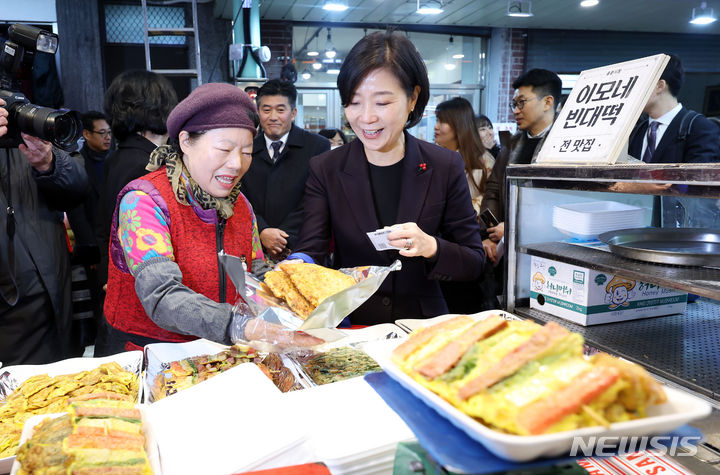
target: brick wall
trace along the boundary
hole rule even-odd
[[[500,78],[500,84],[498,94],[498,112],[497,117],[499,122],[514,122],[512,112],[508,104],[512,99],[514,92],[512,86],[512,82],[525,71],[526,30],[520,29],[510,29],[506,38]]]
[[[283,21],[262,20],[260,26],[261,40],[261,44],[269,47],[272,53],[272,57],[270,61],[264,64],[269,79],[279,78],[282,66],[287,62],[292,60],[292,27],[291,23]]]

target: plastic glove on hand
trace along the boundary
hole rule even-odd
[[[313,336],[301,331],[294,331],[280,325],[270,323],[258,318],[248,320],[244,330],[246,340],[251,341],[255,340],[267,342],[284,348],[299,347],[312,347],[324,343],[324,340]]]

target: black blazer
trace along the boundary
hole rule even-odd
[[[702,115],[698,115],[693,121],[686,138],[682,140],[679,136],[679,128],[682,120],[690,111],[683,107],[668,126],[656,148],[651,163],[692,163],[715,162],[720,161],[720,131],[717,126]],[[643,139],[647,132],[648,124],[647,116],[639,120],[630,136],[628,154],[642,160],[642,153]]]
[[[258,228],[260,232],[269,227],[281,229],[289,234],[287,248],[294,249],[302,221],[302,201],[311,158],[330,149],[330,142],[324,137],[304,130],[293,124],[288,137],[287,142],[276,163],[272,162],[267,149],[264,135],[261,131],[254,140],[252,164],[242,179],[242,191],[253,207],[257,220]]]
[[[320,263],[328,262],[331,238],[334,242],[333,267],[337,268],[367,265],[388,265],[398,258],[402,261],[402,270],[391,273],[376,294],[351,315],[351,323],[369,325],[404,318],[430,317],[448,312],[437,280],[469,281],[477,278],[481,273],[485,259],[478,222],[472,204],[462,159],[458,153],[417,139],[406,133],[406,153],[403,165],[401,192],[397,223],[414,222],[426,233],[437,238],[438,252],[434,259],[401,257],[397,251],[376,251],[366,233],[379,228],[369,177],[369,169],[362,142],[357,140],[314,158],[310,163],[310,171],[305,194],[304,220],[296,250],[308,254]]]
[[[100,261],[100,253],[96,232],[96,221],[98,214],[98,208],[102,187],[102,177],[98,173],[95,164],[97,163],[86,143],[79,152],[72,155],[78,164],[85,169],[88,179],[87,199],[81,205],[66,213],[75,237],[75,248],[73,252],[74,263],[87,264],[85,265],[95,264]]]

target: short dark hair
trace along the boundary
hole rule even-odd
[[[339,129],[331,128],[327,128],[319,131],[318,134],[329,139],[332,139],[337,134],[339,134],[344,144],[348,143],[347,138],[343,132]]]
[[[131,70],[119,74],[111,83],[104,96],[103,107],[106,115],[110,117],[112,133],[119,140],[123,140],[136,132],[149,131],[156,134],[162,135],[167,133],[166,121],[171,111],[177,104],[177,95],[171,83],[164,77],[154,72],[143,70]]]
[[[665,80],[672,96],[677,97],[681,88],[684,78],[684,70],[681,59],[676,54],[667,53],[670,57],[670,58],[660,79]]]
[[[256,103],[260,105],[260,99],[264,96],[275,96],[280,95],[288,98],[289,103],[292,108],[296,108],[297,96],[297,88],[290,82],[279,79],[270,79],[259,88],[256,97]]]
[[[350,104],[353,95],[360,83],[370,72],[383,68],[388,69],[400,82],[408,97],[412,96],[417,85],[421,88],[414,108],[410,113],[405,127],[409,128],[417,124],[421,120],[424,109],[429,99],[429,81],[425,64],[414,45],[404,34],[389,31],[387,32],[376,32],[366,36],[353,46],[342,65],[338,76],[337,83],[343,108]]]
[[[475,126],[476,128],[485,127],[493,128],[493,125],[491,121],[486,115],[480,114],[475,117]]]
[[[512,85],[514,89],[524,86],[531,86],[534,92],[541,96],[551,95],[554,99],[554,104],[558,105],[562,91],[562,81],[556,73],[545,69],[533,69],[528,71],[516,79]]]
[[[90,131],[94,131],[94,122],[98,120],[104,120],[109,123],[110,122],[105,114],[101,112],[92,110],[81,115],[81,119],[84,129]]]

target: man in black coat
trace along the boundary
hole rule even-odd
[[[303,196],[309,171],[309,162],[311,158],[330,149],[330,142],[322,136],[305,131],[293,124],[297,111],[296,107],[297,91],[293,83],[275,79],[265,83],[259,90],[256,99],[263,133],[255,137],[252,164],[242,179],[242,190],[252,205],[256,216],[263,248],[270,257],[277,260],[288,254],[297,241],[303,218]]]
[[[670,55],[670,59],[664,71],[643,111],[646,116],[641,117],[630,136],[628,154],[649,163],[692,163],[720,161],[720,131],[717,126],[702,115],[683,106],[676,100],[683,82],[684,71],[680,59],[675,55]]]
[[[84,199],[87,185],[86,173],[67,153],[52,147],[50,143],[23,134],[23,142],[18,149],[8,149],[0,157],[0,262],[0,360],[4,365],[23,364],[44,364],[68,357],[71,321],[71,275],[69,253],[63,219],[63,211],[75,207]],[[0,107],[0,136],[6,134],[7,110]]]
[[[110,152],[111,140],[112,136],[109,123],[106,117],[102,112],[90,111],[82,115],[84,145],[75,157],[79,165],[84,168],[88,178],[88,195],[83,204],[67,213],[69,221],[75,237],[74,262],[85,265],[97,265],[100,260],[100,252],[95,232],[96,226],[95,222],[100,195],[103,188],[103,171],[104,163]]]

